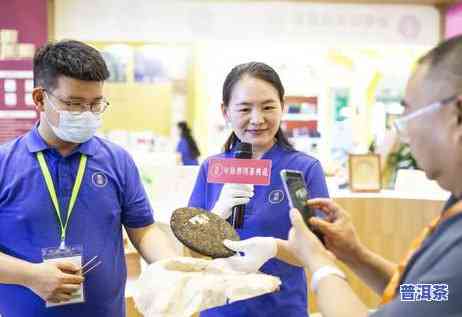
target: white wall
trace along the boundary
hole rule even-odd
[[[248,3],[202,1],[108,0],[59,0],[55,2],[55,21],[56,39],[71,38],[92,41],[137,41],[160,42],[187,42],[203,40],[248,40],[289,41],[310,43],[353,44],[403,44],[434,45],[439,39],[439,15],[436,9],[428,6],[402,5],[377,5],[261,2]]]

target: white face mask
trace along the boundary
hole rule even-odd
[[[88,111],[77,114],[67,111],[58,111],[59,115],[59,123],[57,127],[54,126],[47,120],[50,126],[57,137],[64,141],[75,143],[83,143],[89,140],[96,132],[101,126],[101,116]]]
[[[56,136],[61,140],[74,143],[84,143],[94,136],[96,132],[101,126],[102,121],[101,118],[101,114],[96,114],[90,111],[87,111],[79,113],[61,110],[58,110],[56,107],[47,96],[49,103],[55,112],[59,113],[59,121],[58,126],[54,126],[48,119],[46,113],[45,116],[46,120]]]

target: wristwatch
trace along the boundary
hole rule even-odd
[[[346,276],[345,275],[341,270],[334,266],[324,266],[316,270],[312,275],[311,284],[311,288],[313,292],[317,293],[319,282],[325,277],[331,275],[335,275],[345,280],[346,280]]]

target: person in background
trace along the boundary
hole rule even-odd
[[[123,148],[93,135],[102,123],[102,113],[110,106],[103,94],[104,81],[110,76],[105,63],[97,50],[81,42],[69,40],[45,45],[36,52],[33,62],[34,84],[32,96],[41,119],[28,133],[0,146],[0,315],[10,317],[96,316],[103,317],[125,317],[125,297],[126,269],[122,229],[125,228],[132,243],[147,262],[175,255],[169,241],[154,223],[153,213],[140,180],[138,171],[130,155]],[[48,254],[61,255],[70,252],[87,264],[95,256],[100,264],[83,277],[80,264],[72,263],[69,257],[60,256],[56,262],[45,261]],[[80,287],[83,282],[84,303],[65,304]],[[46,308],[45,301],[65,305]]]
[[[366,248],[358,238],[348,213],[341,206],[327,199],[316,199],[308,201],[309,206],[320,208],[327,214],[330,221],[312,219],[311,224],[325,234],[327,250],[320,242],[303,223],[297,209],[291,211],[293,228],[290,234],[289,244],[292,251],[313,274],[313,287],[317,295],[317,303],[323,317],[334,317],[347,316],[364,317],[368,315],[368,309],[353,292],[343,275],[335,265],[327,249],[346,264],[368,285],[378,294],[382,295],[381,305],[376,312],[369,314],[373,317],[414,317],[427,316],[450,317],[462,316],[462,267],[460,263],[462,254],[462,138],[462,35],[443,42],[420,59],[407,85],[404,102],[405,111],[395,124],[402,141],[407,142],[418,164],[430,179],[437,181],[440,186],[452,193],[441,214],[429,224],[412,243],[409,251],[399,265],[390,262]],[[331,301],[335,295],[335,304]]]
[[[176,148],[176,150],[180,157],[183,165],[198,165],[198,157],[200,156],[200,152],[196,143],[191,133],[190,129],[185,121],[182,121],[177,124],[180,134],[180,139]]]
[[[225,219],[229,219],[233,206],[246,204],[243,229],[238,229],[241,239],[248,239],[243,243],[227,241],[226,246],[232,250],[245,252],[245,256],[235,256],[225,259],[213,260],[241,271],[256,272],[263,264],[262,272],[277,276],[282,280],[280,291],[273,293],[207,310],[201,313],[202,317],[237,316],[246,317],[271,316],[300,317],[307,316],[307,287],[304,269],[300,265],[291,255],[286,244],[290,225],[288,200],[285,195],[280,175],[280,169],[292,169],[302,171],[311,197],[329,197],[323,171],[319,161],[308,155],[295,150],[285,137],[281,129],[281,123],[284,107],[284,88],[277,73],[268,65],[256,61],[235,66],[226,77],[223,87],[222,112],[225,119],[233,131],[224,146],[224,152],[210,158],[202,163],[188,206],[206,209]],[[270,186],[256,186],[237,184],[221,184],[207,183],[208,166],[211,158],[233,158],[235,150],[240,142],[252,143],[253,159],[267,159],[272,161]],[[275,255],[277,258],[264,263]]]

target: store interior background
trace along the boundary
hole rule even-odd
[[[403,111],[399,103],[403,96],[404,87],[414,62],[420,55],[438,42],[442,36],[441,10],[433,6],[406,5],[329,4],[303,1],[136,1],[128,3],[121,0],[111,1],[111,6],[105,0],[91,1],[50,1],[49,14],[54,17],[49,28],[49,37],[53,39],[74,38],[86,41],[101,49],[111,69],[112,76],[106,87],[106,94],[112,105],[104,117],[104,125],[101,134],[129,149],[142,166],[167,165],[176,164],[174,149],[178,138],[176,123],[184,119],[189,123],[202,153],[201,159],[221,151],[221,147],[230,131],[225,125],[220,109],[222,84],[227,73],[234,65],[254,60],[265,62],[274,67],[281,76],[287,92],[286,113],[282,125],[296,148],[320,159],[328,175],[335,176],[332,189],[348,181],[347,162],[349,153],[367,153],[373,141],[378,151],[389,152],[390,142],[387,138],[391,120]],[[393,188],[395,177],[384,172],[384,188]]]
[[[54,0],[2,0],[0,4],[0,29],[18,29],[17,43],[33,43],[35,48],[49,40],[74,39],[85,41],[101,50],[110,68],[111,78],[105,86],[105,94],[111,104],[104,116],[104,125],[99,133],[126,148],[136,160],[159,222],[167,223],[171,211],[186,204],[198,168],[177,166],[175,149],[178,136],[176,125],[178,121],[187,120],[202,153],[201,159],[219,152],[230,131],[225,125],[220,109],[222,84],[228,71],[237,64],[254,60],[264,62],[274,67],[281,77],[286,90],[287,101],[282,125],[296,148],[318,158],[327,172],[330,194],[344,204],[355,209],[353,217],[361,235],[368,236],[376,230],[384,232],[389,241],[369,239],[366,244],[397,261],[406,249],[401,243],[409,240],[434,214],[447,196],[445,192],[419,172],[404,173],[399,190],[395,190],[397,161],[389,167],[388,155],[382,157],[382,192],[369,194],[351,193],[344,185],[348,180],[348,153],[368,153],[373,143],[376,153],[389,154],[400,147],[394,142],[389,128],[393,119],[403,112],[401,105],[406,81],[417,58],[444,38],[462,33],[462,4],[458,1],[443,0],[387,1],[233,1]],[[2,42],[0,58],[0,82],[3,70],[31,71],[31,50],[24,46],[23,54],[15,55],[6,51],[9,43]],[[379,300],[351,275],[352,284],[362,300],[373,308]],[[390,212],[390,206],[409,211],[409,218]],[[10,109],[0,108],[0,121],[12,117],[4,114]],[[33,107],[26,102],[25,111],[33,117]],[[413,215],[414,210],[423,212],[421,216]],[[376,210],[366,215],[364,210]]]
[[[251,61],[261,61],[273,66],[282,78],[287,97],[282,126],[297,149],[319,158],[329,176],[335,176],[332,190],[348,181],[348,153],[367,153],[373,144],[377,153],[387,154],[398,149],[390,133],[391,122],[404,111],[400,105],[406,82],[416,59],[441,39],[456,33],[461,7],[453,1],[346,1],[323,2],[317,1],[134,1],[113,0],[77,1],[72,0],[46,1],[19,0],[4,5],[4,21],[8,11],[31,8],[17,16],[19,20],[32,17],[37,23],[18,28],[17,42],[24,42],[40,29],[48,40],[75,39],[87,42],[101,50],[112,74],[104,90],[111,106],[104,116],[104,124],[99,133],[128,149],[139,163],[147,180],[151,165],[177,165],[175,150],[178,139],[177,122],[184,120],[189,123],[202,154],[201,159],[219,152],[230,130],[225,124],[220,109],[222,84],[227,73],[236,64]],[[396,176],[395,166],[389,167],[388,156],[382,156],[383,188],[393,188]],[[15,29],[14,16],[8,15],[8,23],[0,28]],[[45,41],[43,37],[35,39],[35,48]]]

